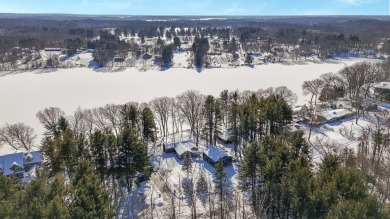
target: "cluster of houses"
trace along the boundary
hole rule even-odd
[[[22,152],[0,156],[0,175],[14,177],[20,180],[25,181],[29,181],[31,177],[35,176],[35,171],[36,167],[40,166],[42,162],[42,153],[39,151],[34,151],[30,152]]]
[[[163,144],[163,151],[166,153],[173,153],[180,159],[184,159],[187,154],[188,154],[192,157],[196,157],[201,158],[208,163],[213,166],[218,162],[221,161],[226,166],[231,165],[233,161],[233,158],[223,149],[216,146],[208,145],[203,151],[199,151],[195,144],[190,140],[187,141],[184,141],[176,142],[168,144]]]
[[[382,111],[387,110],[386,111],[390,110],[390,105],[388,104],[390,101],[390,82],[381,82],[372,85],[372,89],[371,94],[374,99],[367,99],[363,101],[362,106],[362,110],[366,112],[373,111]],[[323,124],[335,122],[344,119],[354,116],[357,112],[351,111],[351,106],[345,106],[332,104],[330,107],[326,107],[326,109],[322,109],[316,112],[314,119],[314,125],[318,126]],[[297,115],[301,111],[305,111],[302,107],[298,107],[294,110]],[[308,120],[308,118],[303,118],[304,120]],[[350,103],[344,102],[348,105]],[[298,123],[302,122],[298,120]]]

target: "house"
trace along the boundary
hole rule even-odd
[[[183,141],[175,143],[175,152],[179,159],[184,159],[184,158],[188,152],[191,156],[191,157],[195,157],[199,155],[198,149],[192,141]]]
[[[19,179],[24,179],[25,182],[33,173],[35,169],[36,166],[40,166],[42,161],[42,155],[40,151],[34,151],[32,152],[23,152],[11,154],[0,156],[0,175],[11,176],[13,176]]]
[[[180,159],[184,159],[185,155],[188,153],[190,153],[191,157],[195,157],[201,155],[201,151],[200,153],[194,143],[190,140],[186,141],[176,142],[169,144],[165,144],[163,145],[163,149],[165,153],[175,153],[178,158]]]
[[[332,110],[328,110],[321,113],[317,115],[315,120],[315,124],[319,125],[321,124],[333,122],[338,121],[342,119],[344,119],[354,115],[355,113],[349,110],[345,109],[336,109]]]
[[[207,146],[203,153],[203,160],[214,166],[217,162],[222,161],[225,167],[232,164],[233,160],[232,156],[230,156],[222,149],[215,146],[210,146]]]
[[[381,82],[379,83],[378,83],[373,86],[374,88],[374,92],[375,96],[376,96],[382,99],[388,100],[390,96],[390,82]]]

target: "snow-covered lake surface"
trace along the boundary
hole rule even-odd
[[[320,64],[312,63],[291,65],[277,64],[272,64],[257,66],[253,68],[245,67],[222,69],[206,69],[199,73],[193,69],[174,68],[163,71],[152,70],[144,72],[134,68],[114,69],[103,69],[95,70],[88,68],[80,68],[49,70],[41,70],[12,73],[0,73],[0,99],[0,127],[7,123],[13,123],[22,122],[33,127],[38,135],[38,143],[41,138],[44,129],[35,116],[38,111],[50,106],[62,108],[67,114],[72,114],[78,107],[85,108],[92,108],[112,103],[121,104],[133,101],[140,102],[147,102],[157,97],[168,96],[173,97],[187,90],[193,89],[198,90],[202,93],[218,96],[223,89],[234,90],[256,90],[269,87],[286,86],[298,95],[298,104],[303,104],[308,97],[302,96],[301,86],[303,81],[318,78],[321,74],[338,71],[346,65],[350,65],[363,59],[332,61]],[[6,148],[0,148],[0,154],[6,153]]]

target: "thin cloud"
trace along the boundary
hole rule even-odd
[[[373,0],[339,0],[340,2],[351,5],[357,6],[365,4],[372,3],[375,1]]]

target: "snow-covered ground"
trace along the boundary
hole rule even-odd
[[[319,64],[313,63],[291,65],[277,64],[260,65],[253,68],[248,67],[230,68],[206,69],[199,73],[195,69],[173,68],[163,71],[150,70],[146,71],[140,71],[135,68],[105,68],[96,70],[89,68],[51,69],[41,69],[33,71],[2,73],[0,79],[0,127],[7,123],[13,123],[22,122],[33,127],[38,135],[38,144],[44,129],[35,116],[38,111],[48,107],[58,107],[62,109],[68,114],[72,114],[78,107],[85,108],[92,108],[112,103],[123,104],[130,101],[147,102],[157,97],[166,96],[175,96],[187,90],[192,89],[198,90],[204,94],[218,95],[223,89],[236,90],[256,90],[269,87],[286,86],[298,95],[298,104],[303,104],[308,97],[302,96],[301,86],[303,81],[317,78],[322,74],[329,72],[336,72],[345,66],[361,61],[363,59],[354,59],[350,60],[335,60]],[[0,154],[6,153],[10,150],[4,147],[0,149]],[[179,59],[185,59],[185,52]],[[80,57],[81,61],[86,57]]]
[[[207,183],[211,193],[216,192],[211,188],[213,188],[215,176],[215,170],[213,166],[206,162],[201,157],[195,158],[197,157],[192,158],[192,167],[188,176],[185,170],[182,169],[183,159],[179,159],[175,153],[163,153],[161,145],[155,148],[151,147],[150,150],[154,152],[150,161],[153,165],[156,172],[157,178],[152,178],[153,183],[159,182],[168,186],[172,194],[176,199],[176,203],[180,201],[181,207],[180,215],[185,218],[190,218],[190,212],[188,200],[184,193],[181,185],[186,178],[192,179],[195,186],[196,184],[202,174],[203,174]],[[239,185],[238,178],[239,165],[238,167],[235,161],[232,165],[227,166],[223,169],[226,174],[226,182],[231,193]],[[169,135],[167,141],[168,143],[186,141],[191,141],[190,133],[187,130],[182,133],[177,133],[173,139],[173,135]],[[203,214],[207,211],[206,200],[201,198],[200,196],[197,196],[197,213]],[[201,140],[199,144],[199,151],[204,151],[207,144],[206,142]],[[224,150],[230,151],[230,149],[222,145],[218,145]]]
[[[354,150],[356,154],[358,150],[359,138],[365,132],[372,131],[377,123],[377,116],[381,115],[380,111],[373,111],[367,113],[363,115],[358,119],[358,123],[356,125],[356,116],[351,116],[342,120],[324,124],[317,127],[313,128],[312,133],[310,139],[311,144],[313,147],[313,161],[316,163],[320,162],[323,156],[328,153],[337,153],[342,152],[344,148],[348,148]],[[302,126],[303,129],[305,132],[307,138],[309,134],[309,128]],[[382,122],[383,118],[380,119]]]

